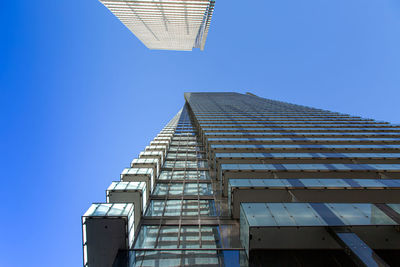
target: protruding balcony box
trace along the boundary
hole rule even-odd
[[[115,181],[109,186],[106,192],[107,202],[110,203],[134,203],[135,213],[134,217],[135,225],[135,231],[141,219],[142,212],[143,214],[148,200],[148,196],[145,182],[125,182]]]
[[[172,140],[172,136],[167,136],[169,137],[165,136],[159,137],[158,136],[154,138],[153,141],[150,142],[150,145],[157,145],[158,143],[163,144],[163,142],[166,142],[166,144],[170,145],[170,144]]]
[[[172,135],[170,136],[157,136],[152,140],[155,141],[168,141],[166,142],[170,143],[173,137]]]
[[[284,178],[288,179],[307,178],[342,178],[342,177],[358,179],[380,179],[382,174],[387,178],[400,178],[400,164],[337,164],[333,163],[331,164],[222,164],[218,174],[223,192],[224,196],[228,196],[228,189],[229,179],[257,179]]]
[[[174,126],[167,126],[162,129],[160,133],[172,133],[172,135],[175,131],[176,127],[176,125]]]
[[[169,143],[171,142],[173,138],[173,134],[164,134],[160,135],[156,135],[158,136],[153,139],[156,141],[168,141]]]
[[[165,157],[167,152],[168,146],[166,145],[159,145],[155,146],[149,145],[151,146],[146,146],[145,151],[159,151],[163,152],[163,156]]]
[[[313,144],[305,145],[285,144],[277,145],[256,145],[252,144],[246,145],[231,145],[215,144],[211,144],[211,158],[215,158],[215,153],[246,153],[250,152],[275,153],[286,153],[290,152],[297,153],[322,153],[326,152],[328,153],[332,152],[339,153],[343,152],[346,153],[356,153],[365,152],[367,153],[371,151],[372,148],[375,153],[398,153],[398,149],[400,148],[400,145],[395,144],[379,145],[334,145],[317,145]]]
[[[164,140],[154,140],[150,142],[150,146],[167,145],[165,146],[169,147],[170,141]]]
[[[154,173],[152,168],[125,168],[122,172],[120,177],[122,182],[144,182],[146,183],[146,187],[147,191],[146,194],[148,197],[153,190],[155,185],[155,178]]]
[[[95,267],[108,267],[112,265],[119,249],[125,250],[131,248],[134,240],[134,205],[130,203],[113,204],[109,203],[98,203],[92,205],[82,217],[83,246],[84,254],[84,266]]]
[[[171,139],[174,135],[174,129],[173,131],[169,130],[170,131],[161,132],[156,136],[159,137],[171,137]]]
[[[133,161],[131,163],[131,168],[153,168],[153,173],[155,174],[155,178],[157,178],[159,175],[161,167],[161,162],[156,158],[152,158],[147,159],[133,159]]]
[[[360,164],[369,163],[374,163],[395,164],[400,162],[400,153],[331,153],[277,153],[271,152],[273,153],[214,153],[213,164],[217,172],[219,172],[221,164],[259,164],[263,163],[274,164],[307,164],[326,163],[328,159],[330,162],[347,164],[356,162]]]
[[[281,249],[285,250],[292,249],[341,249],[341,247],[328,232],[328,228],[348,228],[373,249],[382,249],[387,250],[400,249],[400,235],[397,229],[400,223],[399,204],[342,203],[242,203],[240,211],[240,239],[248,257],[251,259],[251,251],[263,249]]]
[[[277,202],[281,203],[294,202],[311,202],[342,203],[365,203],[369,202],[376,203],[400,203],[400,181],[393,179],[316,179],[311,178],[307,179],[229,179],[228,192],[228,202],[233,219],[238,219],[240,214],[240,204],[248,202],[261,202],[272,203]]]
[[[144,151],[140,153],[139,156],[140,159],[158,159],[161,166],[164,162],[164,153],[161,151]]]
[[[172,138],[174,135],[174,131],[164,131],[166,132],[161,132],[156,136],[159,137],[168,137]]]

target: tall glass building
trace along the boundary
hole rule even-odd
[[[165,0],[161,1],[147,0],[100,0],[100,2],[112,12],[144,45],[150,49],[189,51],[195,48],[199,48],[203,50],[205,45],[215,4],[215,0]]]
[[[185,105],[144,150],[121,174],[120,180],[112,182],[106,193],[106,203],[94,203],[82,217],[84,266],[309,266],[400,266],[400,126],[329,111],[260,98],[252,94],[224,93],[185,93]]]

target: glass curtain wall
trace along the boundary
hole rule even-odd
[[[227,214],[226,205],[222,205],[217,193],[218,189],[215,180],[215,174],[210,171],[208,164],[204,145],[199,138],[196,130],[193,125],[186,106],[182,110],[180,118],[167,151],[166,157],[154,189],[150,197],[146,212],[142,218],[141,225],[134,247],[135,266],[239,266],[239,250],[242,250],[238,237],[238,223],[228,217],[223,216]]]

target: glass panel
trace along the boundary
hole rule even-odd
[[[190,171],[162,171],[159,177],[160,180],[168,180],[172,179],[177,180],[195,180],[200,179],[207,180],[211,179],[208,171],[198,171],[192,170]]]
[[[251,186],[250,181],[250,179],[229,179],[229,183],[231,187],[249,187]]]
[[[208,168],[208,164],[207,161],[198,161],[198,167],[201,168]]]
[[[184,194],[187,195],[197,195],[198,193],[198,187],[197,183],[186,183],[185,186]]]
[[[386,204],[398,213],[400,214],[400,204]]]
[[[181,183],[174,183],[170,185],[169,192],[170,195],[181,195],[183,192],[183,184]]]
[[[253,145],[249,144],[243,145],[227,145],[211,144],[211,148],[227,148],[225,149],[232,148],[264,149],[275,148],[297,149],[302,148],[320,148],[341,149],[339,148],[348,149],[352,148],[355,149],[381,149],[385,148],[396,149],[400,148],[400,145]]]
[[[165,201],[161,200],[151,200],[147,209],[146,216],[162,216],[163,211],[164,209]]]
[[[158,179],[163,180],[167,180],[171,179],[172,175],[172,172],[170,171],[162,171],[160,174]]]
[[[267,208],[265,203],[242,203],[241,206],[247,220],[249,224],[249,226],[276,226],[277,224],[273,217],[271,215],[271,211]]]
[[[199,248],[200,246],[199,239],[200,241],[200,234],[199,227],[194,227],[186,226],[188,227],[183,227],[181,228],[180,241],[180,248]]]
[[[131,204],[114,204],[109,210],[107,214],[107,216],[120,216],[126,214],[128,213],[126,212],[124,212],[127,207],[129,211],[128,205],[130,206],[134,206]]]
[[[185,177],[185,171],[174,171],[171,177],[171,179],[176,180],[183,180]]]
[[[182,201],[180,200],[168,200],[167,203],[165,210],[164,216],[179,216],[181,215],[181,211]]]
[[[137,240],[135,246],[135,248],[154,248],[155,245],[158,232],[158,226],[148,226],[144,225],[146,226],[142,226],[138,235]]]
[[[168,184],[164,184],[158,183],[154,191],[154,195],[163,195],[167,194],[168,190]]]
[[[200,170],[198,179],[201,179],[210,180],[211,178],[208,171],[201,171]]]
[[[278,187],[287,186],[285,187],[291,186],[287,179],[263,179],[265,186],[274,187]]]
[[[325,187],[350,187],[350,184],[341,179],[319,179],[319,182]]]
[[[135,257],[135,265],[133,265],[137,267],[150,266],[230,266],[235,267],[240,265],[231,265],[229,259],[224,259],[228,257],[222,255],[214,250],[186,250],[184,251],[140,251],[136,252]],[[233,257],[238,263],[238,251],[227,251],[229,257]],[[228,263],[224,265],[224,262]]]
[[[200,251],[186,251],[182,253],[182,265],[187,266],[223,266],[222,264],[223,260],[217,251],[209,250],[206,251],[204,250]]]
[[[348,225],[368,225],[373,224],[371,225],[378,224],[394,224],[394,222],[378,208],[372,204],[343,204],[341,203],[337,204],[327,203],[326,205],[340,218],[341,218],[344,223]]]
[[[85,213],[83,216],[84,217],[92,216],[94,212],[97,208],[98,204],[92,204],[89,208]]]
[[[297,224],[296,223],[284,204],[280,203],[268,203],[270,204],[266,204],[267,210],[268,208],[273,217],[279,226],[294,226]]]
[[[378,180],[372,179],[352,179],[363,187],[386,187],[386,185],[385,185]]]
[[[98,206],[97,204],[96,210],[90,215],[95,216],[102,216],[106,214],[109,210],[111,207],[111,205],[109,204],[99,204]]]
[[[176,226],[162,226],[160,230],[159,238],[157,246],[157,248],[175,248],[177,247],[178,235],[178,227]]]
[[[299,179],[299,181],[307,187],[323,187],[323,186],[319,180],[317,179]]]
[[[309,204],[299,203],[290,203],[290,205],[284,205],[289,214],[290,214],[291,218],[293,218],[297,225],[302,226],[315,226],[326,225],[326,224],[323,219],[319,216]]]
[[[350,170],[400,170],[400,164],[221,164],[221,169],[224,170],[286,170],[343,170],[341,171]]]
[[[217,246],[217,242],[219,242],[219,234],[216,226],[202,226],[201,229],[201,234],[202,248],[216,248]]]
[[[207,183],[199,183],[199,195],[211,195],[213,194],[212,185],[213,184]]]
[[[199,204],[197,200],[186,200],[183,202],[182,211],[182,216],[195,216],[199,214]]]
[[[114,190],[112,189],[119,190],[124,190],[127,186],[128,183],[124,182],[113,182],[111,186],[110,186],[108,190]]]

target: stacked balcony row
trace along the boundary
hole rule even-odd
[[[132,160],[130,167],[123,170],[120,176],[120,181],[113,181],[106,191],[106,199],[107,203],[94,203],[83,216],[82,221],[84,259],[84,266],[118,266],[121,259],[118,255],[122,252],[132,250],[142,217],[145,215],[148,204],[150,195],[156,186],[156,180],[160,172],[166,158],[166,154],[177,124],[180,113],[178,113],[144,150],[139,154],[139,158]]]
[[[135,255],[135,266],[185,266],[189,265],[200,266],[220,266],[224,261],[220,249],[225,246],[221,243],[222,238],[220,232],[228,233],[231,229],[229,225],[218,225],[219,210],[215,202],[214,195],[215,193],[203,144],[199,142],[196,129],[192,125],[191,119],[185,106],[182,113],[166,155],[166,159],[163,165],[146,212],[143,217],[143,222],[134,247]],[[225,244],[229,244],[230,239],[226,238]]]

